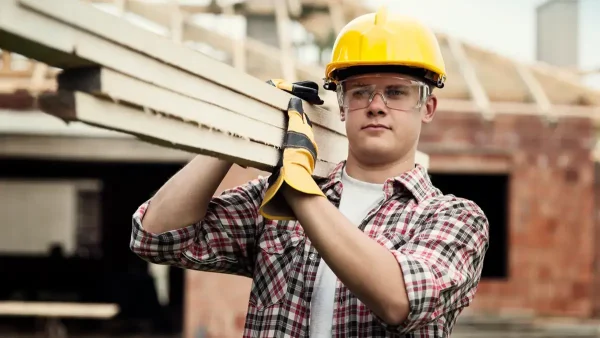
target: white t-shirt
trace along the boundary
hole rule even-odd
[[[338,279],[323,259],[321,261],[317,273],[311,304],[310,333],[310,338],[330,338],[332,334],[331,330],[333,322],[334,299],[336,284]],[[339,209],[350,221],[358,227],[364,218],[373,207],[384,197],[383,184],[376,184],[360,181],[348,176],[344,168],[342,176],[343,189]]]

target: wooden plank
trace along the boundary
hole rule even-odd
[[[250,100],[235,100],[236,94],[219,86],[212,86],[208,80],[198,79],[198,86],[205,86],[204,95],[199,101],[195,99],[122,74],[108,69],[94,68],[67,70],[57,78],[59,89],[74,91],[81,91],[106,97],[117,102],[127,102],[141,109],[178,120],[236,135],[240,137],[275,147],[280,146],[284,136],[282,125],[283,114],[279,110],[263,105],[252,105]],[[343,136],[337,134],[336,141],[343,140]],[[314,126],[318,130],[322,127]]]
[[[70,318],[89,318],[108,319],[114,317],[119,311],[119,306],[115,304],[77,303],[53,302],[32,302],[10,301],[2,301],[0,304],[0,315],[26,316],[30,316]]]
[[[289,59],[281,58],[282,50],[255,39],[247,37],[239,41],[225,34],[210,30],[195,23],[189,18],[184,18],[182,25],[182,41],[190,41],[201,42],[232,55],[234,59],[234,66],[250,64],[261,69],[252,73],[253,76],[262,75],[260,70],[271,71],[277,67],[284,70]],[[154,3],[129,0],[127,10],[132,13],[141,16],[161,26],[168,27],[171,21],[166,11],[166,3]],[[292,66],[298,78],[317,81],[323,77],[322,68],[312,64],[301,63],[294,59]],[[329,91],[325,91],[323,97],[326,107],[334,109],[337,102],[335,94]],[[241,53],[253,62],[240,61]],[[232,12],[225,7],[222,11],[226,14]],[[285,72],[282,76],[276,77],[283,77],[289,80]]]
[[[232,67],[182,45],[175,44],[168,38],[158,36],[153,33],[77,0],[58,0],[54,2],[5,0],[0,3],[0,43],[10,45],[10,50],[17,50],[24,55],[49,64],[64,68],[78,67],[82,65],[101,65],[148,82],[157,84],[195,98],[205,89],[197,84],[198,75],[220,85],[280,110],[285,110],[291,95],[279,90],[252,76],[238,71]],[[339,134],[345,135],[345,129],[337,114],[332,114],[318,107],[305,104],[305,110],[314,123]],[[26,3],[55,16],[58,20],[26,10],[16,3]],[[2,39],[2,32],[12,35],[13,39]],[[68,25],[57,20],[70,21]],[[60,10],[63,5],[68,9]]]
[[[266,171],[271,170],[278,160],[279,153],[277,148],[213,130],[208,127],[191,124],[168,118],[161,118],[160,115],[145,114],[142,110],[99,98],[82,92],[60,91],[54,94],[46,94],[39,97],[40,110],[61,118],[67,121],[80,121],[87,124],[107,129],[119,131],[136,136],[148,142],[173,148],[221,158],[233,161],[241,165],[254,167]],[[325,176],[332,167],[320,160],[316,170],[316,176]]]
[[[0,37],[9,35],[12,39],[0,39],[2,44],[6,43],[17,49],[24,55],[35,54],[40,61],[62,65],[68,68],[88,64],[102,64],[141,83],[146,82],[162,88],[163,92],[177,92],[180,100],[185,97],[202,100],[216,99],[218,106],[235,105],[235,112],[254,112],[262,115],[261,121],[283,129],[284,121],[282,112],[286,109],[290,95],[272,87],[259,80],[192,50],[149,32],[79,1],[60,1],[54,2],[8,0],[0,3]],[[224,154],[265,170],[274,163],[278,153],[275,148],[262,144],[248,142],[236,136],[209,132],[208,129],[181,122],[183,118],[175,120],[140,114],[142,110],[98,99],[88,94],[64,91],[53,97],[45,96],[43,100],[46,111],[72,120],[80,120],[93,125],[125,132],[159,144],[178,149],[185,149],[200,153]],[[344,158],[346,153],[344,128],[338,117],[319,108],[305,104],[305,108],[314,123],[319,144],[322,158]],[[211,142],[199,142],[202,135],[210,137]],[[337,149],[328,156],[327,147],[332,145]],[[327,168],[320,164],[318,173],[325,173]],[[251,149],[263,149],[252,155],[248,155]],[[425,158],[424,154],[419,154],[418,160]],[[61,6],[69,8],[63,12]],[[25,21],[34,24],[20,24]],[[35,52],[44,49],[46,53]],[[139,127],[146,124],[146,129]]]
[[[58,77],[59,89],[70,91],[80,90],[118,102],[123,102],[135,106],[141,116],[122,117],[116,115],[106,122],[104,116],[110,114],[97,110],[103,116],[87,115],[87,111],[79,113],[82,108],[69,107],[68,115],[63,115],[64,108],[58,109],[46,104],[47,96],[40,99],[42,110],[70,121],[80,121],[129,133],[134,130],[126,126],[138,120],[137,124],[152,118],[157,124],[168,118],[177,124],[186,124],[214,133],[223,134],[238,139],[230,145],[244,152],[244,141],[258,142],[261,148],[255,146],[257,159],[243,158],[243,153],[231,153],[228,148],[221,145],[203,151],[202,147],[209,148],[214,146],[198,140],[190,141],[174,131],[172,135],[161,134],[159,142],[168,142],[181,149],[193,149],[194,152],[232,159],[236,162],[266,170],[272,169],[278,159],[278,151],[284,136],[282,112],[269,106],[259,105],[252,105],[250,100],[236,100],[236,94],[224,88],[203,79],[198,79],[198,85],[205,87],[203,100],[197,100],[107,69],[91,68],[67,70]],[[338,162],[344,159],[347,153],[347,139],[339,134],[329,133],[320,126],[314,125],[314,130],[319,149],[318,176],[323,166],[323,175]],[[152,137],[152,128],[143,133],[135,132],[137,136]],[[51,102],[55,101],[55,95],[50,95]],[[258,158],[269,159],[262,162],[258,162]],[[211,139],[211,143],[219,141]]]

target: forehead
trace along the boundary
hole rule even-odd
[[[378,73],[374,74],[366,74],[354,76],[350,77],[345,81],[347,85],[354,85],[363,84],[383,86],[398,85],[410,83],[412,81],[419,81],[418,79],[412,76],[399,73]]]

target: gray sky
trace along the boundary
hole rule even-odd
[[[535,62],[535,7],[547,0],[368,0],[374,8],[383,3],[387,4],[389,9],[417,17],[435,29],[458,37],[466,41],[515,59],[527,62]],[[600,67],[600,19],[600,0],[580,0],[580,66],[585,69]],[[600,74],[586,78],[585,82],[600,88]],[[498,23],[494,25],[490,24],[492,20]]]

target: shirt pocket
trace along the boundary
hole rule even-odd
[[[287,291],[290,283],[294,283],[294,276],[291,274],[294,269],[294,265],[301,259],[304,245],[299,245],[304,242],[304,236],[296,231],[267,226],[259,242],[256,259],[253,280],[253,284],[250,296],[250,302],[258,308],[269,307],[282,302]]]

